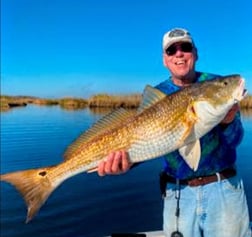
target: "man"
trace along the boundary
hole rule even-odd
[[[235,167],[236,155],[236,148],[241,142],[243,135],[243,129],[240,118],[239,105],[235,105],[227,114],[223,121],[208,133],[200,139],[202,149],[200,163],[197,172],[191,170],[180,155],[178,150],[164,156],[165,162],[164,172],[162,174],[161,183],[165,183],[163,222],[163,226],[166,236],[203,237],[251,237],[251,232],[249,226],[249,217],[247,204],[242,182],[238,175]],[[217,76],[212,74],[197,72],[195,69],[195,65],[198,58],[197,48],[189,32],[184,29],[177,28],[166,33],[163,38],[163,62],[165,66],[171,73],[171,77],[155,87],[167,94],[170,94],[184,87],[196,82],[211,79]],[[101,176],[108,174],[118,174],[123,173],[130,169],[132,165],[128,161],[128,154],[124,151],[116,151],[108,155],[107,159],[100,163],[98,169],[98,174]]]

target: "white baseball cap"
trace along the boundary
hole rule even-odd
[[[177,42],[188,42],[194,45],[193,39],[192,38],[190,34],[186,29],[180,28],[175,28],[171,30],[164,34],[163,39],[163,50],[165,51],[168,47]]]

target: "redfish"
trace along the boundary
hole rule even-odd
[[[60,164],[41,168],[13,172],[1,175],[0,180],[8,182],[15,186],[25,200],[27,207],[27,214],[26,223],[31,220],[53,191],[65,180],[80,173],[95,171],[100,161],[105,158],[111,151],[123,150],[127,151],[129,156],[130,162],[135,163],[145,161],[156,158],[178,149],[190,169],[197,170],[201,154],[201,151],[199,139],[214,127],[220,123],[232,106],[242,100],[246,93],[244,86],[244,79],[237,75],[230,76],[222,77],[207,81],[195,83],[180,90],[168,96],[156,89],[149,86],[146,86],[143,96],[143,101],[138,110],[134,112],[122,109],[117,110],[105,116],[84,133],[75,141],[69,146],[64,155],[64,159]]]

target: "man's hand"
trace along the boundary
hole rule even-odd
[[[226,115],[225,117],[221,122],[222,125],[225,125],[231,123],[234,119],[236,114],[239,110],[240,109],[238,104],[234,104],[233,106]]]
[[[100,176],[102,176],[110,174],[114,175],[117,174],[121,174],[127,172],[130,168],[132,164],[129,161],[128,157],[128,153],[125,151],[117,151],[109,154],[106,159],[100,162],[98,166],[98,171],[97,171]]]

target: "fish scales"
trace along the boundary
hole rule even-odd
[[[186,117],[186,111],[175,106],[167,106],[167,101],[163,100],[155,108],[159,113],[154,113],[150,110],[146,111],[146,113],[150,113],[153,117],[149,116],[147,120],[143,115],[145,125],[141,125],[140,135],[137,130],[135,134],[137,143],[133,145],[129,151],[130,157],[132,162],[144,160],[154,158],[152,157],[158,156],[164,153],[164,151],[168,152],[175,149],[179,145],[176,143],[174,143],[174,140],[178,140],[178,137],[182,137],[185,131],[184,123],[179,124],[175,121],[184,113]],[[170,113],[169,117],[165,116]],[[159,107],[163,109],[158,110]]]
[[[138,140],[138,146],[134,149],[135,148],[129,149],[130,158],[132,162],[140,161],[149,157],[149,160],[154,155],[159,155],[162,151],[159,152],[152,155],[149,151],[148,145],[152,147],[154,142],[159,143],[154,146],[162,147],[162,136],[168,132],[169,136],[164,139],[163,143],[167,143],[174,135],[170,130],[174,128],[173,123],[170,123],[167,119],[165,115],[167,111],[163,109],[162,113],[155,113],[151,110],[145,111],[141,114],[135,118],[135,120],[130,123],[127,121],[118,128],[106,133],[99,137],[94,139],[97,141],[91,140],[86,146],[82,147],[83,152],[78,155],[71,160],[70,164],[66,164],[68,168],[72,170],[77,167],[80,169],[80,166],[83,167],[95,161],[105,157],[110,151],[115,150],[127,150],[132,145],[134,147],[134,143]],[[145,152],[137,152],[139,149],[140,144]],[[164,100],[163,105],[160,103],[162,108],[167,104]],[[85,155],[85,159],[83,159],[83,155]],[[175,108],[171,110],[172,112]]]
[[[131,113],[124,110],[118,110],[106,116],[99,121],[90,129],[80,136],[67,150],[64,155],[64,161],[57,165],[35,169],[14,172],[0,175],[1,181],[5,181],[10,183],[16,187],[23,197],[27,206],[27,214],[26,223],[32,219],[49,196],[63,181],[81,172],[95,170],[101,160],[107,157],[110,152],[120,150],[124,150],[128,152],[129,160],[133,163],[144,161],[158,157],[178,149],[178,151],[190,168],[196,170],[198,166],[201,154],[200,144],[199,139],[221,121],[232,106],[245,97],[244,80],[238,74],[225,77],[219,78],[209,81],[194,84],[185,88],[178,92],[168,96],[154,88],[147,86],[143,96],[143,101],[137,112]]]

